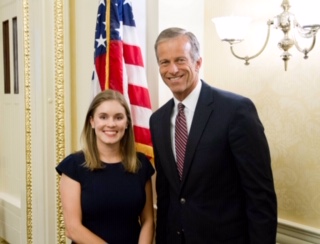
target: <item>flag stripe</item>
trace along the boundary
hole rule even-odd
[[[140,106],[131,105],[131,111],[133,119],[133,124],[141,127],[148,128],[149,128],[149,119],[152,113],[152,110],[144,107]]]
[[[109,42],[110,46],[109,57],[109,61],[110,63],[108,64],[109,70],[109,80],[106,81],[106,83],[109,83],[107,87],[110,89],[116,90],[121,92],[122,94],[123,92],[123,84],[122,80],[123,74],[123,58],[122,41],[112,40]]]
[[[97,57],[95,62],[96,64],[95,66],[98,80],[100,84],[101,88],[101,90],[105,90],[105,86],[106,68],[106,54],[104,54],[102,55]]]
[[[140,86],[145,88],[148,89],[148,86],[145,74],[145,70],[144,67],[137,66],[128,64],[125,65],[128,76],[128,83],[132,85]]]
[[[131,104],[141,106],[147,108],[151,108],[151,104],[150,102],[149,91],[145,88],[141,87],[128,84],[128,92]]]
[[[123,28],[124,35],[123,36],[123,42],[129,45],[136,46],[140,47],[139,39],[136,32],[136,28],[134,26],[124,25]]]
[[[101,92],[101,87],[102,87],[100,83],[99,84],[99,79],[97,75],[97,72],[94,66],[94,71],[92,77],[92,93],[93,97],[100,92]]]
[[[134,129],[135,139],[136,141],[142,144],[151,145],[152,145],[151,138],[150,140],[149,133],[149,129],[144,128],[136,126],[134,126],[133,129]]]
[[[128,45],[124,43],[123,45],[124,51],[123,49],[125,63],[139,66],[143,67],[144,66],[142,57],[140,47]]]

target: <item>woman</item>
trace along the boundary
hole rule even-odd
[[[98,94],[93,100],[88,110],[81,136],[82,150],[66,157],[56,168],[57,172],[61,175],[60,190],[63,214],[65,223],[66,234],[74,243],[99,244],[109,243],[114,244],[120,243],[133,244],[151,244],[153,240],[154,227],[151,178],[154,170],[146,156],[136,152],[131,117],[129,108],[123,96],[118,91],[107,90]]]

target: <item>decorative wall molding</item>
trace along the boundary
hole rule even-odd
[[[277,243],[280,244],[313,244],[320,243],[320,229],[314,228],[309,226],[303,225],[282,219],[278,219]]]
[[[32,233],[33,225],[33,207],[32,202],[33,192],[32,169],[32,127],[31,120],[32,116],[31,101],[31,76],[30,44],[30,39],[29,6],[29,0],[23,0],[23,27],[24,45],[23,43],[24,51],[24,60],[25,94],[25,125],[26,123],[25,132],[26,161],[26,214],[27,242],[31,244],[33,243],[33,237]]]
[[[65,59],[64,52],[64,31],[63,10],[64,4],[63,0],[56,0],[54,3],[54,9],[55,31],[55,113],[56,133],[55,137],[56,145],[56,155],[57,165],[65,156],[65,104],[64,95],[65,91],[64,74],[64,63]],[[57,242],[60,244],[66,243],[65,231],[64,224],[61,201],[59,191],[59,186],[60,178],[57,173],[56,180],[56,195],[57,203],[56,201],[57,211]]]

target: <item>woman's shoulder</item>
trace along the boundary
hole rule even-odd
[[[73,162],[75,164],[79,163],[83,164],[85,160],[85,157],[83,151],[78,151],[70,154],[61,161],[61,163],[66,162]]]
[[[137,158],[140,159],[144,160],[148,159],[146,155],[145,154],[141,152],[137,152],[136,155],[137,153]]]
[[[85,161],[84,153],[82,151],[78,151],[70,154],[66,157],[57,165],[56,169],[59,174],[64,173],[69,171],[73,171],[77,169],[78,168],[82,168],[83,165]]]
[[[153,175],[155,171],[153,166],[150,160],[144,153],[138,152],[137,153],[137,157],[139,161],[141,164],[141,170],[139,171],[145,172],[149,176]]]
[[[151,165],[150,159],[143,153],[141,152],[137,152],[137,157],[140,162],[144,164],[149,164]]]

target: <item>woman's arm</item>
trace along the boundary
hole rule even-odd
[[[66,232],[66,236],[73,241],[78,244],[86,243],[95,244],[105,244],[106,242],[82,225],[82,213],[80,201],[81,189],[80,183],[72,179],[64,174],[62,174],[60,182],[60,189],[62,208],[64,219]]]
[[[141,226],[141,230],[139,240],[139,244],[151,244],[153,243],[154,231],[154,220],[153,203],[152,190],[152,186],[151,179],[149,179],[146,184],[145,188],[146,194],[146,202],[143,210],[140,216]]]

